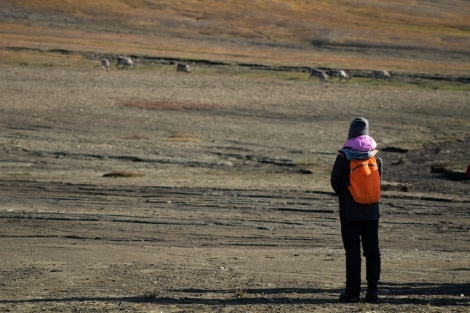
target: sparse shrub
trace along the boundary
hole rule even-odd
[[[239,289],[238,291],[237,289],[236,296],[238,298],[243,298],[247,295],[246,294],[243,290]]]
[[[153,292],[148,292],[144,293],[143,297],[144,297],[145,300],[153,300],[157,298],[158,294],[156,291],[151,291]]]

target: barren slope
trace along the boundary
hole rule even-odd
[[[432,1],[416,1],[411,4],[406,1],[363,1],[359,4],[346,1],[231,1],[135,1],[131,2],[115,0],[99,1],[17,1],[7,0],[0,4],[1,20],[0,47],[22,47],[98,51],[128,54],[234,60],[280,64],[309,65],[314,64],[353,68],[385,67],[392,70],[460,72],[469,73],[468,52],[470,48],[470,13],[466,1],[456,0],[443,3]]]

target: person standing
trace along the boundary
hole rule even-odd
[[[377,153],[375,140],[369,134],[369,121],[361,116],[352,120],[348,132],[348,139],[339,151],[331,172],[331,185],[339,199],[339,207],[342,239],[346,257],[346,287],[344,292],[340,295],[339,300],[343,302],[359,302],[361,289],[361,241],[366,263],[367,292],[364,301],[374,303],[379,301],[378,290],[378,283],[380,279],[381,265],[381,258],[378,235],[379,220],[380,216],[378,198],[380,194],[380,183],[383,171],[383,162],[381,156]],[[365,171],[372,170],[369,176],[377,176],[372,183],[364,181],[353,176],[352,164],[357,168]],[[365,197],[360,197],[355,194],[363,193]],[[356,166],[357,161],[361,164],[367,166]],[[353,185],[358,185],[355,190]]]

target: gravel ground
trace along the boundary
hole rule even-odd
[[[466,312],[469,307],[469,180],[448,180],[443,173],[431,173],[431,167],[439,163],[462,171],[469,162],[469,92],[379,87],[313,81],[286,81],[218,75],[188,74],[144,70],[125,71],[78,68],[1,66],[0,155],[1,196],[0,217],[1,293],[0,310],[8,312],[409,312]],[[384,261],[380,304],[341,304],[336,300],[344,285],[344,255],[340,239],[336,199],[329,186],[329,173],[336,154],[345,139],[350,120],[357,115],[370,119],[371,134],[378,142],[386,163],[385,182],[390,185],[408,186],[408,192],[385,190],[382,198],[381,245]]]

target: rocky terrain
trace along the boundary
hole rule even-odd
[[[469,162],[469,92],[331,82],[327,85],[313,80],[284,80],[195,71],[191,74],[154,70],[123,70],[80,67],[1,65],[0,150],[0,222],[1,288],[0,311],[12,312],[466,312],[470,305],[469,181],[459,176]],[[364,115],[370,122],[371,134],[377,141],[385,162],[380,236],[383,259],[383,273],[380,288],[382,301],[378,304],[340,304],[337,299],[344,286],[344,254],[341,243],[336,198],[329,185],[329,173],[337,151],[344,141],[351,118]]]

